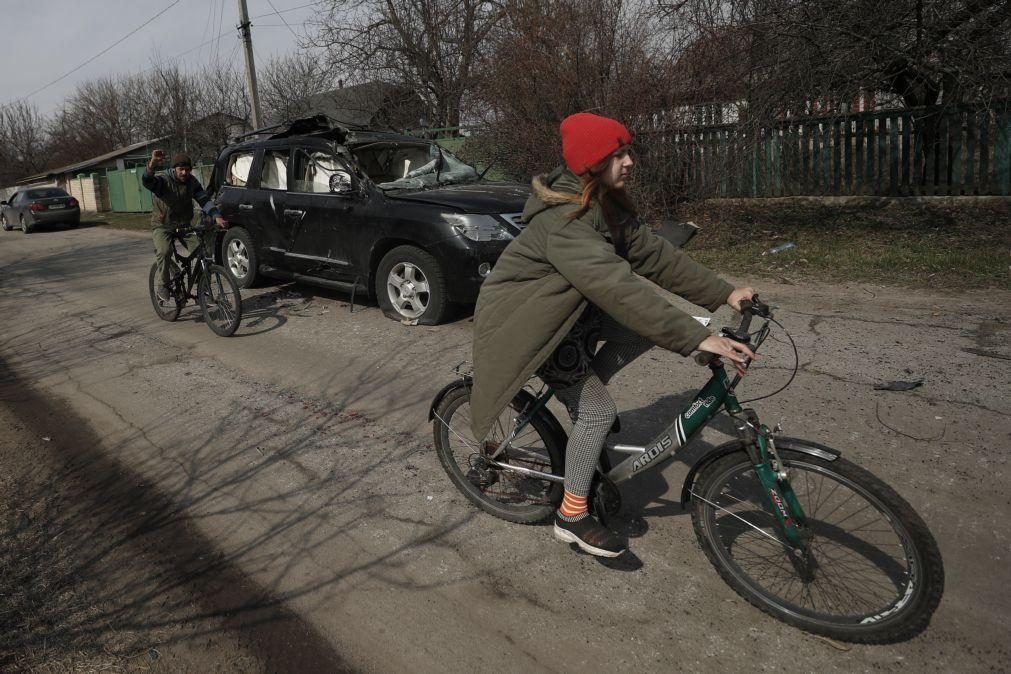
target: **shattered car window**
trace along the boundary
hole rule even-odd
[[[391,143],[373,143],[351,150],[362,169],[378,187],[385,190],[398,189],[421,189],[441,184],[462,183],[476,181],[479,176],[475,168],[463,162],[437,144],[428,142],[410,143],[395,142]]]

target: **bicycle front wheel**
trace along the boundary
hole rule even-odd
[[[563,483],[497,467],[489,462],[488,455],[495,452],[512,430],[516,419],[534,399],[528,395],[518,395],[500,415],[484,442],[475,439],[471,431],[470,387],[460,387],[449,392],[435,410],[434,429],[434,443],[439,459],[454,485],[471,501],[481,509],[504,520],[527,524],[540,522],[550,517],[562,500]],[[541,409],[529,423],[496,458],[499,463],[558,476],[564,476],[564,440],[554,432],[547,412]]]
[[[201,275],[198,287],[198,300],[206,322],[213,332],[220,336],[228,337],[234,333],[241,320],[241,296],[237,285],[223,267],[216,265],[209,265],[206,272]]]
[[[723,579],[736,591],[760,609],[799,628],[836,639],[862,643],[886,643],[910,638],[925,628],[940,600],[944,582],[943,565],[937,545],[923,521],[897,493],[870,473],[841,458],[830,461],[787,450],[779,450],[793,489],[806,514],[809,539],[806,552],[794,551],[784,539],[763,488],[745,451],[735,452],[713,463],[701,473],[692,490],[691,510],[694,529],[704,551]]]
[[[149,295],[154,309],[159,318],[166,321],[173,321],[177,319],[183,307],[184,301],[180,299],[179,285],[180,285],[178,277],[171,278],[169,289],[170,299],[164,303],[157,297],[156,288],[157,262],[151,268],[149,274]],[[170,264],[169,260],[165,264]]]

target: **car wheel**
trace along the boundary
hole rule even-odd
[[[20,217],[20,227],[23,233],[27,234],[31,232],[32,228],[27,222],[24,216],[22,214]]]
[[[5,214],[0,214],[0,227],[2,227],[3,231],[11,231],[12,228],[9,223]]]
[[[435,325],[443,321],[448,313],[450,305],[446,297],[444,275],[436,259],[426,252],[414,246],[405,245],[394,248],[383,257],[377,268],[375,290],[380,306],[387,317],[398,321],[426,325]]]
[[[226,232],[222,244],[222,256],[225,267],[240,288],[251,288],[256,281],[258,273],[256,249],[251,236],[246,230],[240,227],[233,227]]]

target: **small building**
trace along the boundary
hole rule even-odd
[[[20,188],[52,185],[63,188],[80,202],[81,209],[87,211],[105,211],[112,210],[108,192],[101,178],[107,170],[123,170],[134,167],[145,165],[154,149],[166,149],[167,136],[137,143],[76,163],[51,169],[39,174],[23,178],[15,183]]]

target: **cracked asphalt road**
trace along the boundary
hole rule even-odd
[[[146,235],[88,228],[32,234],[0,233],[0,356],[10,373],[3,383],[1,439],[32,451],[2,453],[8,509],[20,476],[46,471],[83,483],[75,498],[99,514],[103,503],[134,502],[139,495],[115,490],[102,475],[130,476],[151,501],[118,511],[131,536],[52,509],[50,525],[79,534],[41,540],[85,542],[111,535],[144,543],[133,558],[130,546],[109,547],[109,561],[127,559],[138,568],[127,585],[104,565],[82,569],[97,605],[111,606],[108,630],[132,630],[138,643],[187,646],[179,666],[201,657],[209,672],[239,661],[241,671],[277,671],[292,653],[315,654],[319,670],[423,671],[726,670],[778,669],[786,659],[804,672],[891,669],[982,671],[1007,665],[1011,594],[1008,459],[1011,436],[1011,300],[1008,292],[946,294],[869,286],[756,284],[798,344],[801,368],[789,390],[754,405],[766,421],[783,423],[787,433],[831,445],[896,488],[924,517],[941,545],[947,573],[946,593],[928,631],[907,643],[873,647],[834,645],[774,621],[738,598],[710,568],[677,501],[691,460],[733,431],[718,421],[669,465],[623,487],[624,520],[647,530],[632,540],[630,561],[610,568],[553,541],[548,528],[512,525],[478,512],[453,490],[432,451],[427,404],[469,354],[470,321],[432,328],[403,326],[385,319],[372,303],[349,310],[347,295],[295,285],[267,286],[243,293],[245,318],[235,338],[216,338],[191,307],[172,325],[155,318],[145,289],[152,248]],[[689,398],[706,373],[675,354],[654,350],[629,367],[610,385],[622,413],[622,442],[644,442],[665,426],[664,410]],[[744,398],[772,393],[793,371],[793,351],[782,335],[769,343],[742,393]],[[919,379],[925,384],[908,392],[874,391],[877,382]],[[20,528],[0,530],[8,556]],[[34,400],[51,412],[26,420]],[[174,526],[141,526],[154,513]],[[726,308],[714,318],[714,328],[731,320]],[[101,592],[116,582],[133,591]]]

